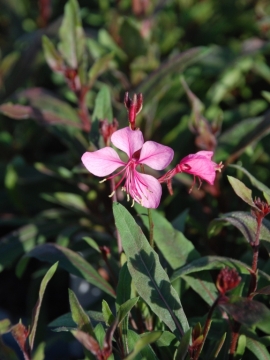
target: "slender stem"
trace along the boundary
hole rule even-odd
[[[208,313],[206,321],[204,326],[203,333],[203,339],[200,345],[199,345],[193,360],[197,360],[199,357],[205,342],[207,336],[211,325],[211,320],[213,312],[216,307],[217,306],[220,299],[220,295],[219,295],[216,300],[215,300]]]
[[[237,347],[238,339],[240,334],[239,333],[241,326],[241,324],[235,321],[233,325],[232,339],[231,341],[229,353],[229,359],[232,360],[234,359],[234,355]]]
[[[252,270],[250,284],[248,292],[248,298],[251,298],[252,296],[251,294],[256,290],[257,286],[257,269],[259,250],[259,246],[260,234],[263,217],[264,216],[257,215],[256,218],[257,222],[257,226],[254,243],[252,244],[253,250]],[[237,346],[238,339],[240,334],[239,333],[241,326],[241,324],[235,321],[233,325],[233,330],[231,343],[229,353],[229,359],[231,360],[235,357],[234,356]]]
[[[86,88],[82,88],[78,94],[77,94],[79,110],[79,115],[82,122],[82,127],[85,132],[90,132],[91,126],[91,120],[85,100],[88,89]]]
[[[114,178],[111,178],[110,180],[110,184],[112,196],[112,202],[117,202],[117,198],[115,190],[115,183]],[[121,238],[118,230],[116,227],[116,234],[118,250],[118,252],[120,255],[123,249],[122,246]]]
[[[149,228],[149,242],[152,248],[154,248],[154,224],[153,222],[151,209],[148,208],[148,212]]]
[[[257,228],[256,232],[255,241],[253,247],[253,254],[252,269],[255,274],[257,270],[258,256],[259,250],[259,246],[260,232],[263,218],[262,216],[258,216],[257,219]],[[256,290],[255,288],[254,291]]]

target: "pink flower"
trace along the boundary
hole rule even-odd
[[[132,130],[127,127],[113,133],[111,137],[111,142],[119,149],[123,151],[127,154],[128,158],[127,162],[124,162],[113,148],[107,147],[101,149],[94,152],[87,152],[83,154],[82,161],[87,170],[96,176],[107,177],[105,180],[111,179],[121,174],[121,178],[116,185],[115,189],[119,187],[122,182],[125,181],[122,190],[126,191],[129,199],[129,195],[137,202],[143,206],[149,208],[157,208],[159,204],[162,192],[161,186],[158,180],[152,176],[138,172],[136,167],[146,165],[156,170],[161,170],[168,166],[172,159],[174,154],[172,149],[166,146],[157,143],[153,141],[144,142],[143,136],[141,130]],[[124,167],[118,172],[108,177],[107,176],[122,166]]]
[[[166,182],[170,192],[172,195],[171,181],[172,177],[176,175],[177,173],[181,172],[185,172],[194,175],[194,181],[192,186],[190,190],[191,192],[195,182],[197,176],[199,183],[200,187],[203,179],[204,180],[213,186],[215,179],[216,175],[216,171],[221,171],[222,167],[223,167],[222,163],[217,164],[211,160],[213,155],[213,151],[200,151],[195,154],[191,154],[183,158],[177,166],[173,169],[169,171],[159,179],[159,183]]]
[[[183,158],[177,166],[176,165],[177,172],[185,172],[196,176],[200,179],[204,180],[213,186],[216,175],[216,171],[220,171],[222,167],[221,164],[217,164],[211,160],[213,155],[213,151],[200,151],[195,154],[191,154]]]

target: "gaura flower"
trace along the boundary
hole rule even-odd
[[[104,181],[115,177],[120,174],[122,176],[115,186],[116,190],[124,181],[123,191],[126,191],[129,200],[129,194],[135,201],[148,208],[157,208],[159,204],[162,192],[161,186],[158,180],[152,176],[137,171],[137,168],[146,165],[156,170],[161,170],[167,167],[173,158],[174,153],[172,149],[166,146],[157,143],[153,141],[148,141],[144,142],[143,136],[141,130],[132,130],[127,127],[113,133],[111,137],[111,142],[119,149],[127,154],[128,159],[125,163],[113,148],[107,147],[101,149],[93,152],[87,152],[83,154],[82,161],[87,170],[96,176],[105,177]],[[119,168],[123,167],[120,171],[108,177],[107,176]]]
[[[159,179],[159,183],[166,182],[171,195],[172,193],[171,180],[173,176],[180,172],[185,172],[194,175],[194,181],[190,191],[192,191],[194,185],[197,177],[199,181],[199,188],[201,185],[203,179],[211,185],[213,185],[215,180],[216,175],[216,171],[221,171],[222,167],[223,167],[222,163],[217,164],[211,160],[213,155],[213,151],[200,151],[195,154],[191,154],[183,158],[177,166],[173,169],[169,171]]]

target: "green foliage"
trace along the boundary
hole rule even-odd
[[[234,352],[236,359],[269,359],[269,286],[270,223],[265,217],[258,228],[259,217],[267,214],[270,201],[269,88],[270,75],[269,54],[269,5],[267,1],[196,0],[150,1],[76,1],[33,2],[12,0],[1,5],[0,54],[0,225],[0,282],[3,295],[0,299],[0,308],[12,318],[22,318],[29,326],[19,323],[14,325],[7,319],[0,321],[0,334],[11,332],[26,359],[40,360],[55,357],[53,343],[61,337],[67,342],[75,338],[82,344],[85,359],[226,359],[231,346],[231,328],[238,330],[239,336]],[[214,152],[212,161],[225,163],[213,186],[204,182],[198,190],[190,174],[179,173],[172,180],[173,196],[169,195],[163,183],[160,207],[149,211],[138,204],[130,209],[119,186],[112,198],[107,198],[121,177],[101,183],[81,165],[81,156],[86,151],[96,151],[104,146],[104,137],[99,122],[106,119],[111,127],[117,119],[120,128],[128,126],[127,113],[123,101],[125,92],[143,94],[143,107],[135,122],[146,140],[164,144],[174,149],[174,158],[168,169],[175,167],[183,157],[201,150]],[[224,268],[237,270],[242,282],[235,288],[224,293],[215,285]],[[15,352],[5,345],[5,336],[0,342],[0,359],[17,360]],[[160,170],[151,171],[146,167],[137,170],[158,178],[165,174]],[[64,346],[60,358],[77,357]],[[52,337],[44,331],[50,321],[49,327],[54,330]],[[210,316],[211,329],[204,328]],[[203,331],[208,332],[202,347]],[[47,272],[46,263],[55,264]],[[215,307],[227,313],[226,318]]]

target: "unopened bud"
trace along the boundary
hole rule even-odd
[[[128,92],[126,92],[125,95],[124,99],[124,103],[127,109],[130,126],[132,130],[135,130],[136,126],[135,127],[136,116],[138,115],[142,108],[143,104],[143,96],[141,93],[133,95],[133,99],[130,98]]]
[[[107,119],[103,120],[100,121],[100,132],[103,138],[105,145],[108,146],[110,145],[110,139],[112,134],[117,130],[119,125],[117,120],[114,118],[112,122],[113,123],[109,123]]]
[[[256,207],[256,210],[254,207],[252,210],[253,215],[257,218],[259,217],[263,218],[270,213],[270,205],[265,201],[263,201],[259,198],[255,198],[254,201],[254,203]]]
[[[238,286],[241,281],[241,278],[238,273],[235,269],[223,268],[218,275],[216,283],[216,286],[221,295],[225,295],[225,293],[233,289]]]

